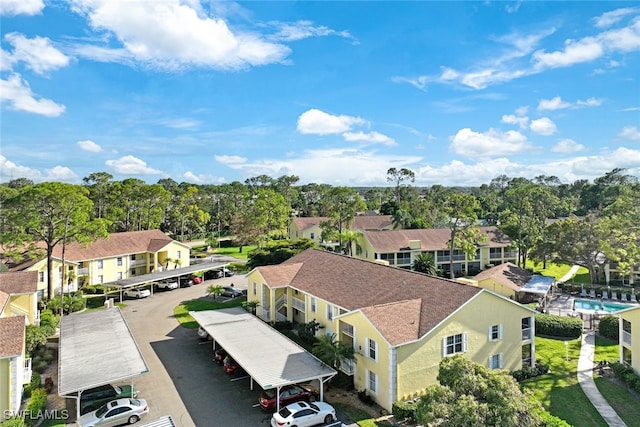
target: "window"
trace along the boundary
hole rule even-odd
[[[503,337],[502,325],[500,324],[498,325],[494,325],[489,328],[489,339],[490,341],[494,341],[501,340]]]
[[[254,282],[252,287],[253,295],[257,295],[257,286],[255,282]]]
[[[377,376],[374,372],[370,371],[367,371],[368,381],[367,383],[369,391],[373,392],[371,393],[376,393],[377,391]]]
[[[443,339],[443,356],[453,355],[466,352],[467,348],[467,334],[465,333],[449,336]]]
[[[136,254],[132,254],[130,257],[130,260],[135,261],[136,259]]]
[[[393,253],[380,253],[379,255],[379,259],[382,260],[386,261],[390,264],[388,265],[394,265],[395,263],[395,254]]]
[[[498,259],[502,258],[502,248],[489,248],[489,251],[490,259]]]
[[[177,259],[181,259],[182,258],[181,253],[180,249],[179,251],[178,249],[176,256]]]
[[[328,304],[327,303],[326,318],[329,320],[333,320],[333,311],[334,309],[332,305]]]
[[[122,280],[123,276],[123,273],[121,272],[117,272],[116,275],[116,280]]]
[[[116,265],[118,266],[122,266],[123,264],[123,258],[121,257],[117,257],[116,260]]]
[[[98,278],[98,283],[100,284],[104,283],[104,280],[103,275],[98,275],[97,280]]]
[[[397,255],[397,264],[400,265],[406,265],[411,264],[411,252],[399,252]]]
[[[502,369],[503,367],[503,354],[501,353],[499,354],[493,355],[489,357],[489,361],[488,363],[489,369]]]
[[[311,312],[314,313],[316,312],[317,308],[317,303],[316,298],[312,297],[311,298],[310,302],[311,306]]]
[[[377,361],[377,342],[373,340],[369,339],[367,339],[367,356],[372,359]]]
[[[313,240],[315,239],[315,233],[311,232],[310,235],[310,239]]]
[[[531,335],[531,318],[529,317],[525,317],[527,318],[522,318],[522,340],[528,340],[532,338]]]
[[[44,272],[38,272],[38,280],[40,283],[44,282]]]
[[[103,269],[103,260],[97,260],[97,268],[99,269]]]

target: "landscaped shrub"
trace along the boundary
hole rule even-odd
[[[578,318],[545,314],[538,314],[536,317],[536,325],[535,323],[536,336],[558,337],[577,338],[582,334],[583,324],[582,320]]]
[[[416,401],[407,401],[409,402],[401,401],[395,401],[392,406],[392,413],[395,419],[401,421],[415,421],[415,411]]]
[[[571,427],[571,424],[560,418],[546,411],[539,411],[538,414],[542,421],[542,425],[545,427]]]
[[[23,427],[25,426],[25,422],[23,418],[15,417],[8,419],[0,423],[0,427]]]
[[[527,379],[536,377],[545,374],[549,372],[549,366],[542,362],[537,362],[535,367],[525,367],[521,369],[510,372],[516,381],[520,382]]]
[[[345,390],[350,391],[354,389],[353,377],[348,375],[341,371],[338,371],[337,375],[331,379],[331,386]]]
[[[292,330],[293,328],[293,323],[289,321],[279,321],[274,323],[273,325],[274,329],[278,330],[279,331]]]
[[[33,414],[37,414],[42,411],[46,410],[47,400],[47,394],[44,388],[37,388],[31,392],[31,397],[26,407],[27,412]],[[25,419],[27,424],[32,425],[38,420],[29,417]]]
[[[616,377],[623,381],[633,390],[640,393],[640,377],[634,372],[632,368],[626,365],[622,364],[618,362],[611,362],[610,366]]]
[[[26,352],[30,353],[34,351],[38,347],[46,343],[47,336],[41,327],[36,325],[27,325],[25,329],[25,344]]]
[[[605,315],[600,319],[599,324],[599,332],[601,336],[617,341],[619,340],[619,324],[617,316],[609,315]]]
[[[37,372],[32,372],[31,380],[29,384],[27,384],[24,388],[24,397],[28,397],[31,395],[31,391],[41,387],[41,375]]]

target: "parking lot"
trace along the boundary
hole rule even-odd
[[[149,367],[150,372],[134,379],[140,397],[147,399],[151,411],[145,422],[153,421],[164,415],[171,415],[178,426],[267,426],[270,417],[256,407],[260,389],[257,385],[254,390],[250,390],[250,380],[246,378],[233,381],[214,360],[211,342],[199,338],[195,329],[186,329],[179,325],[173,316],[173,310],[180,302],[205,297],[207,287],[212,284],[225,286],[233,283],[237,289],[246,289],[246,278],[241,276],[206,281],[191,287],[156,293],[151,297],[139,300],[129,300],[123,313]],[[259,358],[259,348],[255,355]]]

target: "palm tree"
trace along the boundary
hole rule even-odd
[[[355,361],[355,355],[353,346],[337,341],[335,333],[328,335],[323,335],[319,336],[317,341],[312,348],[312,353],[320,359],[324,363],[336,369],[340,368],[345,361]]]
[[[426,252],[420,252],[415,258],[412,267],[414,271],[425,273],[431,275],[437,275],[437,268],[432,255]]]
[[[257,308],[260,304],[258,300],[248,300],[242,302],[242,307],[246,310],[255,315],[256,313]]]
[[[221,295],[224,291],[223,287],[220,285],[210,285],[207,289],[207,294],[208,296],[213,295],[214,297],[214,301],[216,301],[216,298]]]

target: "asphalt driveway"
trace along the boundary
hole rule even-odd
[[[207,286],[212,283],[226,285],[233,283],[237,289],[246,289],[246,279],[242,275],[205,282],[191,287],[156,293],[151,297],[141,300],[130,300],[122,311],[148,365],[150,372],[134,379],[140,397],[147,399],[151,411],[145,422],[153,421],[164,415],[171,415],[178,426],[184,427],[231,426],[268,426],[269,416],[256,407],[260,387],[256,385],[254,390],[250,390],[250,380],[246,378],[233,381],[213,360],[212,342],[199,339],[194,329],[187,329],[180,326],[173,316],[173,310],[180,302],[205,297]]]

